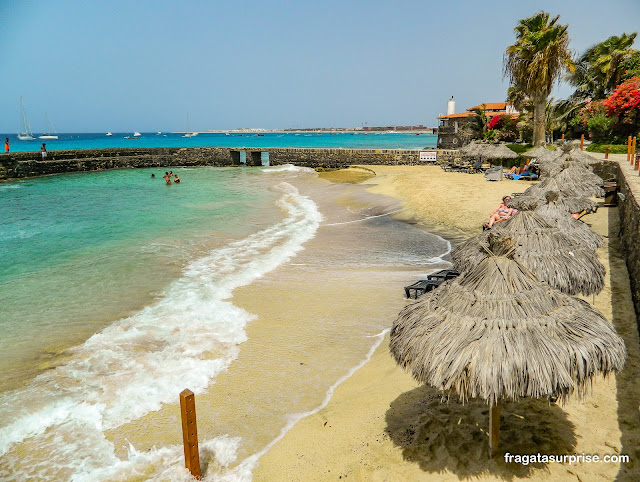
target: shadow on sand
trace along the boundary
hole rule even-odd
[[[386,414],[386,432],[397,446],[402,447],[404,459],[418,464],[422,470],[432,473],[451,472],[461,478],[468,478],[488,474],[508,480],[513,478],[529,476],[533,468],[544,468],[545,464],[522,465],[515,463],[505,463],[504,457],[489,459],[488,440],[488,422],[489,406],[482,401],[473,400],[464,404],[453,398],[443,401],[439,391],[426,386],[421,386],[400,396],[393,402]],[[513,454],[573,454],[576,443],[573,424],[568,420],[561,408],[544,400],[524,399],[517,403],[503,403],[501,411],[501,453],[506,452]]]

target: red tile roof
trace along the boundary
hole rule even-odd
[[[506,110],[506,103],[502,102],[500,103],[488,103],[482,104],[468,108],[467,107],[467,111],[471,111],[475,109],[479,109],[492,110]]]
[[[458,113],[458,114],[438,116],[437,119],[443,119],[464,118],[473,116],[477,115],[473,112],[466,112],[462,113]],[[494,117],[500,115],[508,115],[516,120],[518,118],[518,114],[507,114],[503,111],[501,112],[485,112],[485,116],[489,118]]]

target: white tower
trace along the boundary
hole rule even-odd
[[[447,115],[451,115],[455,114],[455,102],[453,97],[453,95],[449,101],[448,100],[447,107]]]

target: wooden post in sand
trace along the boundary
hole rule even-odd
[[[584,134],[581,135],[580,145],[580,149],[581,151],[584,150]]]
[[[610,147],[608,146],[606,147],[605,148],[605,160],[609,159],[609,155]]]
[[[489,416],[489,444],[490,458],[492,458],[498,454],[500,438],[500,410],[501,402],[499,401],[494,405],[493,403],[490,407]]]
[[[627,162],[630,162],[631,152],[631,141],[632,137],[630,136],[628,136],[627,153]]]
[[[632,146],[632,164],[635,164],[634,167],[635,170],[638,170],[638,160],[636,156],[636,137],[633,137]]]
[[[184,452],[185,458],[185,466],[195,478],[200,479],[201,475],[199,459],[196,416],[195,405],[195,398],[192,391],[185,389],[180,394],[180,400],[182,424]]]

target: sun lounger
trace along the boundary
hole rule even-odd
[[[427,280],[437,280],[444,281],[449,280],[455,278],[460,274],[457,270],[449,269],[444,269],[432,274],[427,276]]]
[[[413,284],[405,287],[405,292],[406,298],[411,298],[411,291],[413,290],[414,294],[414,298],[417,299],[421,295],[438,287],[442,282],[438,280],[421,280]]]
[[[406,297],[411,299],[411,291],[413,291],[414,297],[416,299],[421,295],[434,289],[445,281],[456,277],[460,274],[458,271],[450,269],[445,269],[428,275],[426,280],[421,280],[404,288]]]

